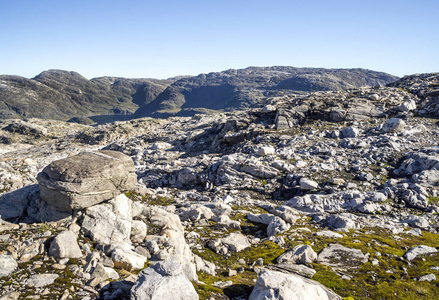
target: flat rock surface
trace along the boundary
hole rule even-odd
[[[363,254],[361,250],[345,247],[341,245],[337,244],[331,244],[322,250],[318,255],[318,262],[328,266],[339,267],[352,267],[359,266],[367,262],[367,257]]]
[[[56,274],[35,274],[37,275],[32,275],[25,283],[26,285],[38,288],[39,287],[43,287],[51,284],[60,276]]]

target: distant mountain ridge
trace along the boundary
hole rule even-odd
[[[286,94],[333,90],[343,90],[365,86],[384,85],[395,81],[399,78],[385,73],[362,69],[335,69],[279,67],[251,67],[244,69],[216,72],[194,76],[180,76],[164,80],[154,79],[134,79],[114,77],[100,77],[89,80],[75,72],[59,70],[47,70],[31,79],[10,75],[0,75],[0,119],[30,117],[67,120],[77,117],[106,116],[124,116],[131,118],[149,116],[164,117],[181,113],[188,110],[205,109],[242,109],[262,104],[267,97],[280,96]]]

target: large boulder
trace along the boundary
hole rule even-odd
[[[252,292],[248,300],[263,300],[268,299],[279,300],[284,299],[307,300],[330,300],[341,299],[341,297],[317,282],[294,274],[287,274],[275,271],[268,270],[264,270],[260,275]]]
[[[135,186],[137,179],[135,172],[134,164],[131,158],[123,153],[107,150],[103,150],[92,152],[83,152],[73,156],[53,162],[41,171],[37,177],[39,184],[42,199],[61,210],[68,211],[75,209],[83,209],[113,198],[121,193],[131,189]]]
[[[173,300],[177,299],[184,300],[194,300],[199,298],[192,284],[184,274],[181,265],[175,262],[167,261],[162,261],[151,267],[144,269],[139,275],[137,281],[131,290],[131,300],[152,300],[156,299],[165,300]]]

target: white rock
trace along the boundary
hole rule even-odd
[[[358,206],[357,207],[356,209],[361,212],[371,214],[375,213],[381,207],[377,204],[373,203],[369,203],[365,202],[367,203],[363,203]]]
[[[50,255],[56,258],[78,258],[82,257],[82,253],[77,242],[77,237],[72,231],[66,230],[57,235],[53,240],[50,245],[49,251],[49,255]]]
[[[331,238],[343,238],[343,235],[339,233],[328,230],[324,230],[315,233],[316,236],[323,236]]]
[[[239,252],[251,246],[251,245],[246,236],[238,232],[234,232],[222,239],[222,242],[230,251],[235,252]]]
[[[281,273],[276,271],[264,270],[258,278],[255,286],[248,300],[262,300],[271,299],[276,300],[284,299],[307,300],[318,300],[341,299],[341,298],[317,282],[309,279],[304,278],[298,275]]]
[[[137,280],[133,288],[132,286],[130,300],[173,300],[177,299],[184,300],[195,300],[199,298],[191,282],[184,275],[182,267],[178,263],[165,261],[166,262],[160,262],[152,267],[147,268],[140,272]]]
[[[300,188],[303,190],[314,190],[318,188],[318,183],[310,179],[306,178],[302,178],[300,181]]]
[[[424,245],[420,245],[420,246],[413,247],[406,252],[403,256],[405,258],[410,261],[414,259],[419,255],[421,255],[435,253],[437,252],[437,249],[429,246]]]
[[[416,108],[416,102],[413,100],[409,100],[404,102],[399,106],[399,110],[403,112],[415,110]]]
[[[196,255],[194,255],[197,271],[206,273],[207,274],[214,276],[216,276],[216,270],[217,268],[215,264],[211,262],[204,260],[200,257]]]
[[[39,288],[37,287],[42,287],[48,285],[55,283],[53,282],[60,276],[57,274],[35,274],[37,275],[33,275],[28,279],[26,280],[25,285],[34,287]]]
[[[281,264],[291,263],[294,264],[306,264],[311,263],[316,261],[318,257],[317,253],[308,245],[299,245],[294,247],[294,248],[287,251],[278,257],[277,262]]]
[[[402,132],[404,129],[406,125],[405,121],[401,120],[403,119],[395,118],[391,118],[384,123],[382,127],[382,130],[387,133],[393,133]]]
[[[428,282],[432,281],[436,281],[436,276],[433,274],[426,274],[428,275],[424,275],[418,278],[418,281],[428,281]]]
[[[267,228],[267,235],[269,236],[273,236],[284,231],[289,229],[290,225],[285,222],[284,220],[277,216],[275,216],[271,214],[261,214],[257,215],[250,213],[247,216],[248,220],[254,222],[260,223],[268,225]]]
[[[124,194],[122,194],[107,203],[96,205],[86,209],[84,220],[82,224],[82,230],[94,241],[105,244],[129,243],[130,239],[132,215],[131,212],[131,200],[127,198]]]
[[[257,149],[256,152],[258,155],[263,156],[270,155],[275,153],[275,148],[270,146],[264,146]]]
[[[147,259],[146,257],[139,254],[133,251],[129,252],[118,248],[113,251],[113,252],[111,256],[112,259],[115,267],[127,270],[129,271],[134,270],[139,270],[144,268],[144,264],[146,263]]]
[[[18,265],[15,259],[10,255],[0,255],[0,278],[2,277],[11,275],[18,266]]]
[[[307,162],[306,162],[302,160],[299,160],[295,162],[294,165],[295,166],[298,168],[302,168],[306,166],[307,166]]]
[[[131,241],[137,243],[142,243],[145,238],[147,234],[147,225],[142,221],[138,220],[134,220],[132,221],[131,234]]]

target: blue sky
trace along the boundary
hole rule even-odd
[[[251,0],[218,1],[204,0],[168,1],[112,0],[30,0],[0,0],[0,74],[11,74],[32,77],[47,69],[60,69],[76,71],[88,78],[108,75],[137,78],[165,78],[178,75],[194,75],[233,68],[281,65],[301,67],[350,68],[357,67],[386,72],[400,76],[416,73],[439,72],[439,0],[400,1],[388,0],[323,0],[293,1],[275,0],[267,1]]]

